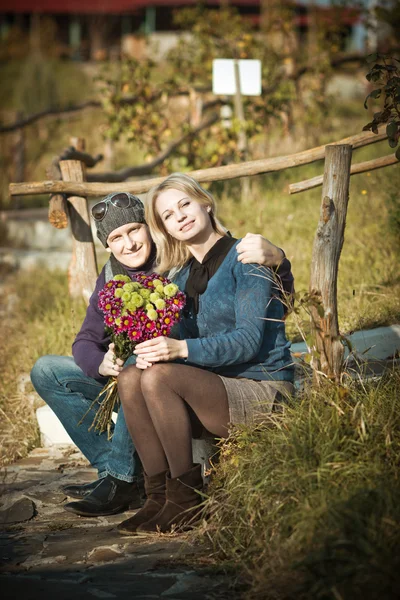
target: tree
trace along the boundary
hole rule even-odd
[[[211,95],[212,63],[214,58],[259,59],[262,64],[262,96],[244,98],[245,131],[248,142],[247,158],[261,157],[265,152],[257,153],[267,140],[272,120],[283,122],[286,134],[291,131],[294,121],[292,114],[295,110],[299,134],[317,131],[329,105],[329,99],[324,91],[331,72],[331,56],[339,50],[332,40],[338,28],[330,21],[318,24],[316,60],[308,61],[306,53],[294,51],[296,41],[293,35],[293,12],[291,8],[277,9],[277,2],[268,0],[264,6],[264,12],[272,6],[276,17],[265,23],[261,32],[257,30],[233,8],[206,9],[202,7],[180,9],[175,15],[175,22],[183,31],[177,43],[158,65],[150,57],[143,60],[125,59],[120,66],[113,64],[112,70],[102,75],[101,96],[109,124],[108,136],[115,140],[124,134],[128,141],[134,141],[143,152],[147,161],[159,163],[157,157],[166,156],[160,168],[162,172],[217,166],[243,160],[244,156],[239,140],[243,125],[236,118],[222,119],[219,113],[222,104],[232,104],[232,98],[216,98]],[[193,119],[193,103],[199,101],[202,106],[202,118]],[[276,44],[277,37],[267,35],[270,27],[275,31],[280,28],[278,39],[287,41],[283,44]],[[297,84],[306,72],[308,78],[305,87]],[[175,109],[177,96],[180,96],[180,110]],[[329,29],[330,35],[324,35],[324,27]],[[135,102],[126,102],[127,97],[133,97]],[[198,128],[202,123],[209,126]]]
[[[134,141],[144,150],[146,159],[150,161],[166,149],[174,139],[186,134],[187,139],[163,165],[164,170],[194,168],[222,165],[242,159],[238,144],[239,124],[235,118],[231,118],[229,126],[218,116],[221,104],[230,103],[232,99],[216,99],[210,96],[212,72],[212,59],[217,58],[260,58],[263,66],[263,87],[269,90],[268,96],[245,98],[246,133],[250,143],[250,152],[259,135],[266,132],[270,119],[280,112],[288,112],[294,96],[294,83],[282,77],[282,65],[278,54],[271,52],[249,22],[244,21],[235,9],[207,10],[200,8],[179,10],[175,21],[183,30],[191,32],[190,36],[182,35],[177,44],[167,55],[161,67],[150,58],[140,61],[125,58],[117,74],[115,64],[112,73],[101,76],[103,104],[109,121],[108,135],[114,139],[126,134],[128,141]],[[189,97],[194,93],[201,95],[204,108],[204,119],[213,122],[209,129],[192,136],[193,124],[190,117]],[[186,109],[178,114],[173,109],[173,99],[178,95],[185,99]],[[134,95],[137,101],[128,105],[122,101],[129,94]]]
[[[387,124],[388,143],[392,149],[397,147],[396,156],[400,161],[400,146],[398,147],[400,136],[400,61],[393,57],[377,54],[371,54],[368,59],[369,64],[374,63],[365,77],[376,87],[365,99],[364,107],[367,109],[369,100],[381,101],[381,110],[373,114],[373,120],[363,127],[363,130],[370,130],[375,133],[378,133],[378,127],[383,124]]]

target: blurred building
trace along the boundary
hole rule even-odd
[[[173,21],[173,12],[181,7],[195,6],[198,0],[65,0],[61,2],[54,0],[1,0],[0,9],[0,38],[5,39],[13,27],[33,38],[41,34],[41,24],[52,22],[58,55],[78,60],[100,60],[117,58],[123,54],[139,57],[145,52],[144,34],[149,35],[158,43],[160,55],[175,43],[178,33]],[[359,10],[331,7],[328,0],[310,0],[296,1],[288,0],[287,5],[292,9],[294,29],[298,37],[300,46],[315,22],[322,19],[326,23],[340,20],[342,50],[364,50],[366,35]],[[262,17],[268,10],[268,5],[282,5],[276,0],[230,0],[229,5],[237,8],[244,18],[249,19],[257,29],[262,23]],[[204,0],[203,5],[210,8],[217,8],[224,4],[221,0]]]

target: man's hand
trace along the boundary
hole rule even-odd
[[[285,257],[283,251],[271,243],[269,240],[258,234],[247,233],[246,235],[237,246],[238,260],[245,264],[248,263],[257,263],[267,267],[274,267],[279,265]]]
[[[103,360],[99,367],[99,374],[106,377],[112,376],[117,377],[122,370],[124,362],[123,360],[115,357],[114,350],[114,343],[110,343],[109,348],[103,359]]]
[[[135,348],[134,353],[137,357],[136,366],[138,368],[144,369],[149,367],[156,362],[169,362],[179,358],[187,358],[188,354],[187,344],[185,340],[176,340],[162,336],[138,344]]]

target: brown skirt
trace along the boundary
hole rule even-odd
[[[294,384],[284,381],[271,381],[267,380],[259,381],[242,378],[232,378],[219,376],[223,383],[227,392],[231,424],[239,424],[252,425],[261,422],[266,415],[281,407],[284,401],[294,395]]]

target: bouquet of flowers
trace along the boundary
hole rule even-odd
[[[99,294],[98,306],[104,314],[104,319],[106,330],[115,346],[114,350],[116,357],[125,361],[133,352],[137,344],[155,337],[169,335],[173,326],[180,320],[180,310],[185,306],[185,296],[173,282],[156,274],[147,275],[139,272],[132,281],[127,275],[117,275],[111,280],[107,282]],[[114,407],[119,401],[116,378],[112,377],[92,404],[87,414],[96,403],[101,403],[90,429],[94,427],[100,433],[107,429],[110,438],[111,417]]]

